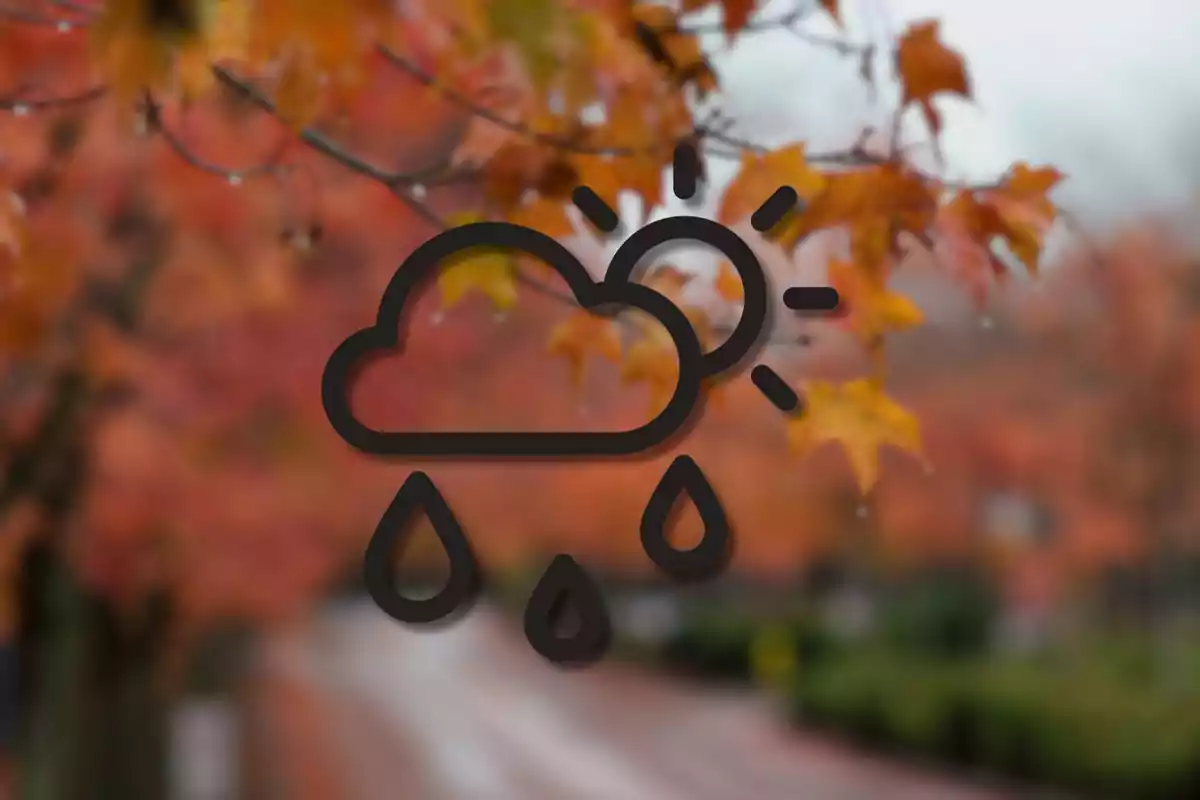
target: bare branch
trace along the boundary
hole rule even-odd
[[[0,110],[5,110],[20,113],[55,109],[87,104],[103,98],[107,93],[107,88],[103,86],[96,86],[74,94],[49,97],[37,97],[23,98],[22,94],[30,87],[21,87],[0,99]]]
[[[206,173],[229,179],[243,179],[275,173],[279,168],[281,159],[290,141],[290,137],[282,137],[269,158],[263,162],[250,166],[238,168],[226,167],[204,159],[195,153],[182,139],[179,135],[166,126],[162,118],[162,107],[148,92],[144,104],[145,119],[149,130],[159,134],[167,145],[183,160],[189,165]]]

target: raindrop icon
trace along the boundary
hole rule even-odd
[[[561,666],[580,666],[596,662],[606,654],[611,641],[612,629],[605,601],[594,581],[572,557],[561,553],[554,558],[531,593],[524,615],[524,631],[530,646],[548,660]]]
[[[730,524],[723,507],[713,488],[691,456],[682,455],[676,458],[664,474],[648,502],[641,521],[641,541],[647,556],[661,569],[678,581],[701,581],[714,577],[722,571],[732,553]],[[684,493],[688,495],[704,525],[703,537],[697,545],[687,550],[676,549],[668,540],[667,534],[676,503]]]
[[[474,599],[480,584],[479,566],[460,524],[430,478],[422,471],[411,473],[383,515],[366,549],[363,577],[366,589],[377,605],[390,616],[403,623],[422,624],[434,623],[466,608]],[[421,515],[427,519],[445,551],[449,565],[449,575],[443,588],[432,597],[418,600],[403,596],[395,585],[395,563],[403,551],[404,541]]]

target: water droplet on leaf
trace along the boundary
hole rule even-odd
[[[729,521],[720,500],[694,460],[684,454],[676,458],[664,474],[648,502],[641,521],[641,542],[647,555],[660,569],[680,581],[705,580],[715,576],[724,568],[731,553],[731,534]],[[667,533],[676,503],[685,492],[697,511],[705,527],[700,543],[688,550],[675,549],[668,540]]]
[[[60,34],[64,34],[70,32],[72,29],[72,24],[66,21],[59,21],[56,26],[57,30]]]
[[[445,317],[444,313],[440,311],[434,311],[430,316],[430,323],[435,326],[441,325],[444,321]]]
[[[27,115],[30,111],[29,106],[22,104],[17,104],[12,106],[12,111],[15,116],[22,117]]]
[[[228,177],[228,183],[232,186],[239,186],[242,182],[242,177],[237,174],[230,174]]]
[[[413,184],[411,187],[411,193],[414,199],[423,200],[426,196],[426,189],[424,185],[420,184]]]
[[[532,591],[524,613],[524,632],[534,650],[551,662],[564,666],[575,666],[593,663],[603,657],[610,645],[612,630],[606,604],[596,584],[573,558],[562,553],[554,558]],[[572,629],[564,635],[562,629],[567,618],[573,618]]]
[[[991,317],[987,316],[982,316],[979,321],[980,326],[985,329],[989,329],[994,326],[994,322]]]
[[[368,545],[364,561],[364,581],[367,591],[379,607],[393,618],[406,623],[432,623],[444,619],[456,611],[464,610],[474,598],[479,586],[479,566],[471,547],[458,521],[430,478],[424,472],[414,472],[404,483],[383,515]],[[448,558],[449,576],[441,590],[431,598],[416,600],[401,595],[395,585],[395,564],[403,552],[404,540],[412,529],[412,525],[421,515],[428,520]]]
[[[869,515],[869,508],[864,504],[858,504],[856,511],[856,516],[860,519],[866,519]]]

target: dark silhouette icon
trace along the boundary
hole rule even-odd
[[[759,341],[767,319],[769,294],[766,273],[751,248],[732,230],[702,217],[679,216],[658,220],[635,232],[616,252],[602,281],[594,281],[576,257],[559,242],[537,231],[508,223],[482,222],[447,230],[416,249],[395,273],[383,295],[374,324],[349,336],[328,359],[322,379],[322,401],[331,426],[351,446],[373,455],[417,457],[606,457],[639,454],[667,441],[687,423],[699,401],[702,381],[735,369]],[[560,273],[583,309],[608,316],[631,307],[652,315],[665,327],[679,354],[678,380],[673,395],[658,416],[636,429],[611,432],[431,432],[379,431],[359,422],[350,407],[349,392],[369,358],[403,352],[405,338],[404,315],[408,301],[445,260],[460,252],[483,248],[515,249],[536,257]],[[467,539],[449,507],[425,472],[414,472],[402,486],[379,523],[365,554],[364,578],[368,592],[384,611],[401,622],[428,625],[465,609],[478,592],[479,568]],[[641,522],[641,538],[646,555],[669,576],[682,582],[713,577],[724,567],[732,550],[730,524],[718,497],[696,462],[684,454],[673,461],[651,496]],[[683,311],[659,292],[637,283],[646,253],[673,240],[700,241],[722,252],[741,278],[744,297],[741,318],[725,342],[706,354]],[[554,558],[529,598],[523,623],[528,641],[544,658],[561,665],[590,663],[605,655],[612,627],[600,589],[574,559],[562,553]],[[425,514],[445,548],[452,570],[447,584],[435,597],[419,601],[401,596],[395,585],[393,564],[407,525],[419,511]],[[673,510],[683,493],[695,504],[706,529],[700,544],[689,550],[677,550],[666,539]],[[702,165],[694,145],[684,142],[675,149],[673,190],[683,200],[695,195]],[[798,206],[797,192],[782,186],[753,213],[750,224],[759,232],[768,233]],[[799,408],[799,397],[772,368],[759,364],[751,372],[752,381],[773,404],[788,414]],[[598,230],[610,234],[619,227],[619,216],[594,191],[583,185],[573,192],[573,203]],[[828,312],[838,308],[838,293],[830,287],[791,287],[783,294],[786,307],[798,311]]]
[[[694,460],[685,454],[674,460],[653,492],[644,511],[641,523],[641,540],[645,553],[660,569],[678,581],[702,581],[714,577],[722,571],[732,553],[730,525],[720,500]],[[668,529],[677,503],[686,492],[704,524],[704,533],[699,543],[689,550],[677,550],[668,540]]]
[[[378,524],[369,542],[365,555],[363,576],[366,589],[377,605],[396,620],[408,623],[434,623],[468,607],[478,593],[480,582],[478,563],[459,522],[430,478],[423,472],[418,471],[411,474],[399,490]],[[433,597],[421,601],[403,597],[396,588],[394,566],[403,553],[406,536],[422,511],[446,551],[451,573],[442,589]]]
[[[395,273],[384,294],[374,325],[352,334],[334,352],[325,366],[322,382],[322,397],[326,415],[339,435],[352,446],[367,453],[388,456],[558,457],[630,455],[646,451],[667,440],[686,423],[698,400],[701,381],[706,375],[700,343],[685,315],[671,301],[651,288],[628,281],[594,281],[574,255],[557,241],[537,231],[508,223],[481,222],[447,230],[419,247]],[[629,307],[640,309],[660,321],[677,346],[680,368],[675,392],[660,415],[636,429],[613,432],[392,432],[370,429],[356,418],[349,404],[349,391],[368,358],[402,351],[404,342],[403,315],[407,301],[422,282],[433,275],[440,263],[460,252],[482,247],[518,250],[536,256],[562,275],[582,307],[599,313]]]
[[[570,555],[558,554],[550,563],[532,592],[524,613],[524,630],[527,640],[538,653],[552,662],[565,666],[586,665],[602,658],[610,645],[612,630],[606,603],[599,589],[581,566]]]

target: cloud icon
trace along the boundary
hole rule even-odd
[[[417,248],[396,272],[383,295],[374,324],[351,335],[340,344],[327,361],[322,378],[322,399],[325,413],[333,428],[349,445],[365,453],[387,456],[548,457],[612,456],[640,453],[663,443],[684,426],[699,400],[702,379],[706,372],[705,357],[696,334],[683,312],[663,295],[643,285],[626,280],[593,280],[582,263],[559,242],[533,229],[503,222],[478,222],[444,231]],[[372,429],[359,421],[349,405],[350,390],[370,358],[403,353],[406,330],[404,312],[414,291],[435,274],[440,264],[458,252],[477,247],[500,248],[525,252],[555,269],[564,279],[582,308],[607,315],[623,308],[636,308],[654,317],[665,327],[676,347],[679,360],[679,379],[668,404],[655,418],[637,428],[622,431],[482,432],[392,431]]]

